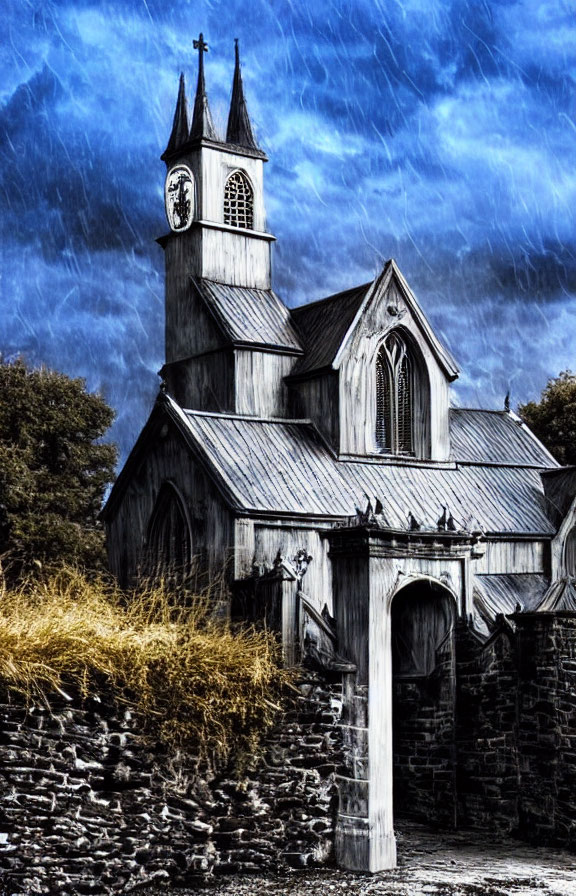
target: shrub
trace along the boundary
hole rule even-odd
[[[161,586],[127,595],[109,583],[89,581],[76,570],[64,569],[43,581],[5,590],[0,599],[0,681],[5,691],[16,692],[28,702],[49,701],[51,694],[109,697],[133,709],[142,720],[143,730],[170,747],[190,747],[203,756],[224,756],[252,749],[260,734],[274,721],[282,691],[290,678],[279,666],[277,641],[268,633],[247,629],[235,632],[212,615],[209,594],[189,599],[187,607],[179,607]]]

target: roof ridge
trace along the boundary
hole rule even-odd
[[[288,424],[292,425],[296,424],[313,425],[313,421],[309,418],[262,417],[250,414],[237,414],[229,412],[204,411],[186,408],[180,408],[187,415],[205,417],[211,417],[260,423]]]
[[[502,415],[508,415],[511,413],[504,409],[495,409],[491,408],[487,409],[479,408],[469,408],[453,406],[449,406],[449,412],[456,411],[461,411],[479,413],[488,413]]]
[[[296,313],[305,309],[335,300],[343,296],[362,289],[366,289],[371,285],[373,281],[369,281],[369,282],[355,286],[339,292],[311,302],[308,302],[290,309],[291,313]]]
[[[274,293],[276,295],[275,291],[271,287],[267,288],[257,287],[245,285],[238,285],[229,283],[225,281],[206,277],[194,277],[194,275],[190,275],[192,279],[200,283],[206,282],[207,283],[212,283],[232,289],[243,289],[251,291]]]

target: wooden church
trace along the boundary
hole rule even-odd
[[[234,611],[254,620],[265,618],[281,635],[286,662],[309,662],[343,681],[343,735],[349,761],[348,774],[340,776],[336,855],[343,866],[374,871],[395,866],[393,790],[416,805],[427,782],[411,782],[410,735],[399,730],[416,691],[451,660],[458,625],[478,644],[489,642],[505,615],[576,608],[570,576],[576,573],[575,471],[562,468],[513,412],[451,408],[450,385],[459,375],[456,362],[431,327],[395,261],[390,259],[375,280],[296,308],[289,308],[272,289],[270,255],[274,237],[266,229],[263,177],[266,156],[255,139],[245,102],[237,47],[231,102],[225,139],[215,132],[205,88],[203,38],[200,34],[198,79],[191,123],[182,76],[172,130],[163,158],[166,163],[165,205],[170,231],[160,240],[166,263],[166,349],[162,388],[150,416],[111,493],[103,514],[107,525],[110,566],[122,584],[163,570],[185,574],[193,562],[215,577],[225,571]],[[429,699],[444,700],[443,714],[456,711],[445,692]],[[436,769],[428,797],[434,800],[441,779]]]

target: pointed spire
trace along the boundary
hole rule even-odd
[[[227,129],[226,142],[252,149],[258,149],[253,134],[244,96],[240,64],[238,40],[236,37],[235,42],[235,68],[231,101]]]
[[[203,60],[204,52],[208,51],[208,46],[204,41],[203,34],[200,33],[198,40],[194,40],[193,45],[199,52],[199,58],[198,79],[193,114],[193,118],[189,136],[190,140],[205,138],[211,140],[217,139],[206,93],[204,75],[204,64]]]
[[[179,90],[170,137],[166,148],[161,158],[168,157],[174,153],[187,142],[189,131],[188,111],[184,76],[182,72],[180,76]]]

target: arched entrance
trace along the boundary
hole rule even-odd
[[[432,579],[421,579],[406,585],[393,598],[391,609],[393,692],[393,750],[394,814],[447,825],[455,824],[456,798],[455,775],[455,655],[454,646],[456,610],[454,597],[444,586]]]

